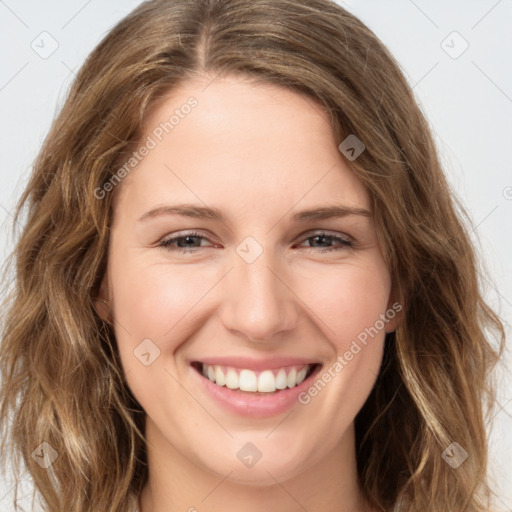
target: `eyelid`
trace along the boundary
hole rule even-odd
[[[351,236],[345,233],[341,233],[329,230],[316,229],[307,231],[298,236],[298,242],[303,243],[309,239],[317,236],[321,236],[332,239],[337,240],[339,244],[329,247],[304,247],[315,252],[326,252],[352,248],[356,245],[356,240]],[[172,248],[172,242],[188,237],[195,237],[202,240],[206,240],[214,244],[205,233],[198,231],[186,231],[174,233],[170,237],[162,239],[158,244],[159,247],[169,250],[185,253],[196,253],[201,251],[208,246],[184,248],[175,246]]]
[[[165,243],[174,241],[178,239],[189,237],[195,237],[210,241],[212,244],[216,244],[210,240],[209,235],[199,231],[186,231],[182,232],[178,232],[171,235],[167,236],[160,240],[157,244],[159,246],[164,246],[165,248]],[[202,247],[198,248],[191,248],[197,250],[203,248]]]
[[[306,247],[306,249],[310,249],[310,251],[318,252],[322,253],[323,252],[339,251],[343,249],[350,249],[356,247],[356,240],[345,233],[334,232],[329,230],[314,230],[303,233],[300,237],[301,243],[318,236],[335,240],[335,244],[330,247]]]
[[[313,230],[309,230],[301,234],[299,238],[308,238],[313,236],[322,235],[345,239],[349,241],[356,241],[353,237],[345,233],[341,232],[334,231],[326,229],[315,229]]]

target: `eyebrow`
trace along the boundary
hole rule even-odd
[[[225,223],[225,216],[220,209],[190,204],[181,204],[179,205],[167,205],[159,206],[145,213],[140,217],[139,222],[143,222],[156,217],[167,215],[177,215],[194,218],[218,220]],[[293,221],[302,221],[319,220],[354,215],[371,217],[371,212],[363,208],[346,206],[325,206],[304,210],[297,213],[293,216]]]

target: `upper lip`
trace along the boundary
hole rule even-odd
[[[295,366],[321,364],[318,360],[293,357],[278,356],[262,359],[258,359],[247,357],[238,357],[233,356],[229,357],[207,357],[195,360],[193,361],[209,365],[215,365],[243,369],[247,369],[256,371],[260,371],[268,369],[275,369],[290,366]]]

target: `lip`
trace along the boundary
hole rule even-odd
[[[232,390],[224,386],[219,386],[202,375],[197,369],[190,365],[193,379],[198,382],[199,387],[206,396],[218,405],[225,411],[241,416],[256,418],[263,418],[275,416],[284,413],[298,403],[298,395],[310,387],[312,380],[322,367],[321,363],[310,363],[317,365],[306,379],[294,388],[289,388],[272,393],[265,394],[261,393],[242,392],[238,390]],[[231,364],[236,359],[237,365],[228,364],[237,368],[241,358],[215,358],[216,361],[221,361],[224,366],[228,360]],[[299,361],[294,364],[309,364],[304,360],[291,359],[287,358],[286,361]],[[262,367],[259,361],[251,360],[260,369],[272,369],[268,366]],[[214,358],[201,361],[207,364],[221,364],[219,363],[207,363]],[[253,367],[242,366],[242,368],[257,369]],[[267,365],[269,360],[265,360]]]

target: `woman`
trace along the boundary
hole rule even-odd
[[[376,36],[351,14],[328,0],[151,1],[144,3],[119,23],[89,56],[47,138],[18,207],[16,220],[26,208],[28,217],[14,254],[17,277],[8,303],[1,350],[1,422],[16,461],[23,460],[49,511],[126,511],[157,512],[173,510],[472,511],[489,510],[485,415],[494,398],[489,377],[503,345],[503,325],[483,300],[478,286],[476,260],[463,219],[444,177],[427,124],[398,65]],[[489,336],[494,332],[500,344],[496,349]]]

